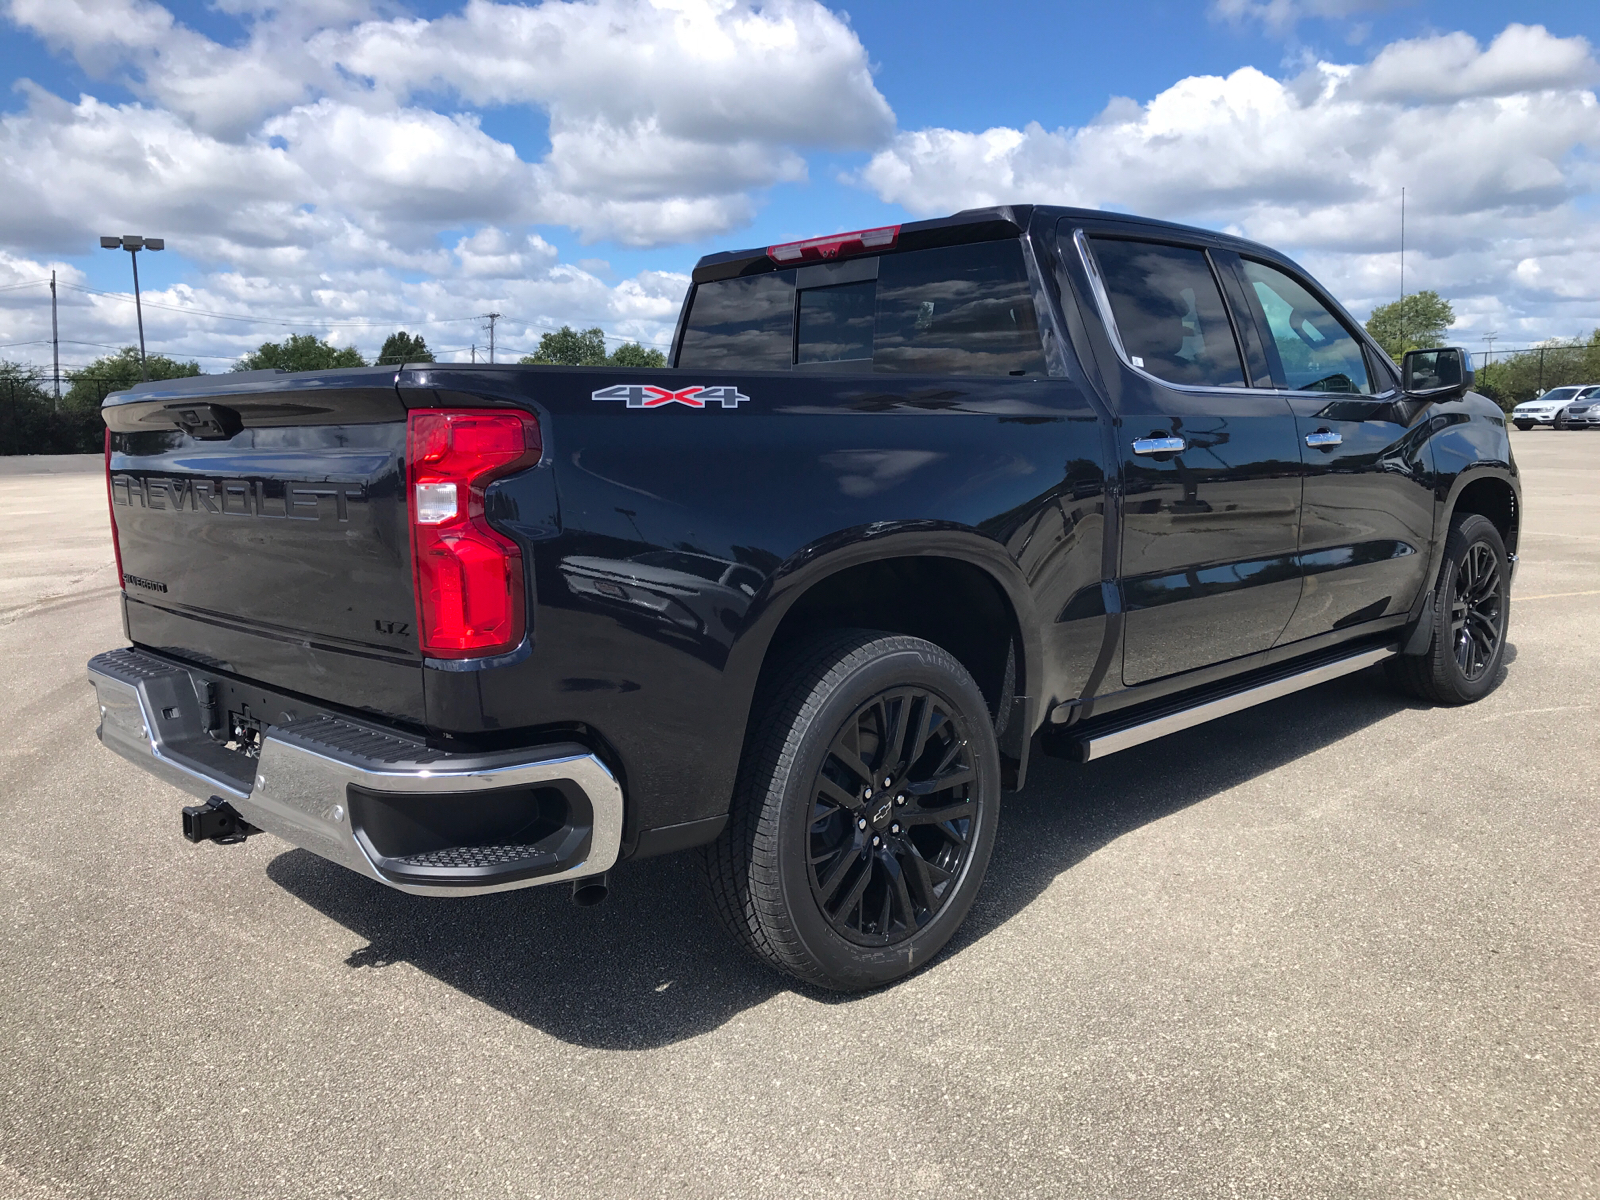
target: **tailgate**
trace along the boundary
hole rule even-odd
[[[404,482],[406,412],[393,387],[392,367],[293,377],[206,377],[141,387],[107,402],[111,504],[117,530],[129,636],[135,643],[315,698],[417,722],[423,720],[422,663],[414,630],[413,578]]]

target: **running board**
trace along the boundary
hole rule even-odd
[[[1220,696],[1158,715],[1133,716],[1127,723],[1110,724],[1086,731],[1075,737],[1069,733],[1063,740],[1074,750],[1072,757],[1084,762],[1096,760],[1117,752],[1372,666],[1396,655],[1396,646],[1386,646],[1320,664],[1280,678],[1268,680],[1240,691]]]

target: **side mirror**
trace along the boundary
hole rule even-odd
[[[1455,394],[1460,394],[1473,387],[1474,377],[1469,353],[1458,347],[1424,350],[1411,350],[1404,355],[1402,367],[1402,388],[1407,395],[1415,398],[1440,399]]]

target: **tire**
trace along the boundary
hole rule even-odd
[[[1498,529],[1481,514],[1461,514],[1452,521],[1438,582],[1429,601],[1433,608],[1433,635],[1427,651],[1419,655],[1400,655],[1386,661],[1385,667],[1391,681],[1403,691],[1436,705],[1460,705],[1476,702],[1495,687],[1503,658],[1509,618],[1509,572],[1506,552]]]
[[[1513,423],[1517,429],[1524,432],[1533,428],[1534,424],[1533,422],[1517,421]]]
[[[728,826],[701,854],[712,903],[728,930],[763,962],[808,984],[837,991],[863,991],[899,980],[937,955],[964,919],[982,882],[997,833],[1000,784],[999,754],[987,703],[968,671],[949,652],[926,640],[874,631],[852,630],[827,633],[799,645],[766,673],[752,715]]]

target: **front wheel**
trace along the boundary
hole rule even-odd
[[[1433,635],[1428,649],[1421,655],[1399,655],[1385,663],[1391,681],[1405,691],[1434,704],[1459,705],[1477,701],[1495,687],[1504,654],[1509,617],[1509,565],[1501,535],[1492,522],[1480,514],[1463,514],[1454,520],[1446,541],[1444,560],[1433,596]]]
[[[988,706],[968,671],[944,649],[920,638],[858,630],[823,635],[798,647],[773,668],[757,704],[727,828],[702,854],[707,883],[718,915],[735,936],[766,963],[813,985],[854,992],[896,981],[937,955],[961,923],[981,885],[996,836],[1000,785],[999,755]]]

